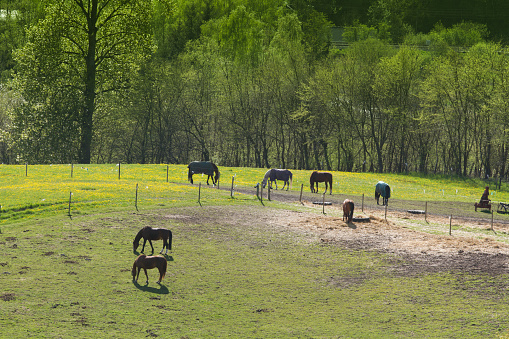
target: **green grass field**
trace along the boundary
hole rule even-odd
[[[28,177],[23,166],[0,165],[0,287],[0,337],[90,338],[95,337],[121,338],[144,337],[179,338],[414,338],[431,337],[454,338],[507,338],[509,326],[509,292],[506,275],[469,274],[455,271],[412,275],[397,275],[395,268],[408,263],[394,255],[342,249],[338,246],[317,243],[312,236],[302,233],[284,231],[266,224],[261,216],[276,215],[283,209],[308,211],[305,207],[268,201],[262,206],[255,196],[238,194],[232,199],[229,192],[202,186],[198,205],[198,185],[187,185],[186,166],[169,166],[163,165],[121,165],[121,178],[115,165],[74,166],[72,179],[70,165],[46,166],[28,166]],[[390,181],[395,196],[411,200],[477,201],[484,186],[483,182],[405,176],[345,173],[334,173],[334,192],[356,195],[370,193],[377,180]],[[143,272],[138,283],[133,283],[130,271],[136,255],[132,250],[132,241],[137,231],[145,225],[171,228],[174,234],[173,249],[167,257],[170,267],[161,287],[156,284],[157,272],[149,271],[149,284],[145,285]],[[230,186],[232,176],[239,187],[251,187],[263,177],[264,169],[223,168],[221,185]],[[309,171],[295,171],[292,190],[299,191],[302,183],[308,188]],[[509,200],[503,186],[491,199]],[[135,195],[138,183],[138,212],[135,208]],[[157,253],[163,245],[158,241],[153,243]],[[71,192],[71,217],[67,212]],[[204,183],[206,178],[197,177],[194,181]]]
[[[120,179],[118,165],[32,165],[28,166],[0,165],[0,226],[9,220],[33,217],[40,215],[60,215],[68,211],[71,199],[71,214],[76,214],[105,209],[124,207],[132,207],[147,208],[160,205],[177,204],[181,202],[198,200],[198,185],[189,185],[187,181],[187,169],[185,165],[120,165]],[[474,202],[479,200],[486,184],[480,180],[462,179],[450,179],[439,177],[424,177],[387,174],[333,172],[334,177],[333,190],[337,193],[359,196],[363,194],[372,195],[374,185],[381,179],[391,184],[393,199],[425,201]],[[256,183],[261,181],[266,170],[249,168],[221,168],[221,187],[230,187],[233,179],[235,187],[253,187]],[[195,184],[202,182],[204,195],[199,198],[213,204],[228,198],[229,193],[214,193],[207,196],[206,183],[206,176],[195,175]],[[309,191],[309,176],[311,171],[294,170],[292,190],[299,191],[304,184],[304,190]],[[509,201],[509,190],[504,183],[501,192],[491,188],[491,201]],[[138,184],[138,199],[136,202],[136,188]]]

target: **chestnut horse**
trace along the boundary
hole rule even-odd
[[[346,217],[347,223],[348,223],[352,222],[354,209],[354,203],[353,201],[349,199],[345,199],[342,206],[343,206],[343,221],[344,221]]]
[[[325,190],[324,195],[327,191],[328,186],[330,190],[330,194],[332,194],[332,174],[328,172],[321,172],[313,171],[310,177],[310,184],[311,192],[314,193],[318,193],[318,182],[325,182]],[[314,187],[314,186],[316,182],[316,191]]]
[[[152,243],[152,240],[163,240],[163,247],[160,253],[166,248],[166,255],[168,251],[172,249],[172,233],[170,230],[162,228],[153,228],[149,226],[145,226],[138,232],[133,242],[133,252],[138,248],[140,239],[143,237],[144,240],[143,245],[141,252],[143,253],[146,242],[148,240],[150,245],[152,249],[153,254],[154,250]]]
[[[167,262],[165,258],[160,256],[147,256],[143,254],[138,256],[134,262],[132,270],[133,281],[137,282],[141,269],[143,268],[147,279],[146,283],[148,283],[148,278],[147,269],[158,268],[160,276],[158,282],[156,283],[160,284],[165,275],[167,268]]]

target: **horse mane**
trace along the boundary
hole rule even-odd
[[[143,231],[149,226],[146,226],[144,227],[139,231],[135,237],[134,241],[133,242],[137,243],[143,236]]]
[[[263,180],[262,181],[262,185],[266,185],[270,175],[272,173],[273,169],[269,169],[264,176]]]

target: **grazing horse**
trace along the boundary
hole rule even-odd
[[[160,253],[166,248],[166,255],[168,251],[172,249],[172,233],[170,230],[162,228],[153,228],[149,226],[145,226],[138,232],[133,242],[133,252],[138,248],[140,239],[143,237],[144,240],[143,245],[141,252],[144,252],[144,249],[147,239],[152,249],[153,254],[154,250],[152,243],[152,240],[163,240],[163,247]]]
[[[352,222],[354,209],[354,203],[353,201],[349,199],[345,199],[342,206],[343,206],[343,221],[344,221],[346,217],[347,223],[348,223]]]
[[[266,172],[266,173],[262,181],[262,186],[264,189],[266,185],[268,180],[270,181],[269,183],[269,187],[272,188],[272,182],[275,182],[276,188],[277,191],[277,180],[281,180],[285,183],[282,189],[283,191],[286,185],[288,191],[288,189],[293,179],[293,175],[292,172],[286,169],[271,169]]]
[[[379,203],[379,197],[382,196],[383,200],[382,206],[387,205],[391,194],[391,190],[388,184],[384,182],[380,181],[376,184],[375,191],[375,198],[377,202],[377,206]]]
[[[311,192],[313,193],[318,192],[318,182],[325,182],[325,190],[324,195],[327,191],[328,186],[330,189],[330,194],[332,194],[332,174],[328,172],[321,172],[313,171],[310,177],[310,184]],[[316,182],[316,191],[314,187]]]
[[[138,256],[134,262],[132,270],[133,281],[137,282],[141,269],[143,268],[147,279],[146,283],[148,283],[148,278],[147,269],[158,268],[160,276],[158,282],[156,283],[160,284],[165,275],[167,268],[167,261],[164,257],[158,256],[147,256],[143,254]]]
[[[204,162],[192,161],[188,166],[188,179],[193,185],[193,180],[192,178],[193,174],[201,173],[208,175],[207,180],[207,185],[209,185],[209,180],[212,176],[212,182],[215,186],[220,177],[220,173],[217,166],[213,163],[208,161]]]

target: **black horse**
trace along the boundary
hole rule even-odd
[[[201,173],[208,175],[207,180],[207,185],[209,185],[209,180],[212,176],[212,181],[214,186],[219,181],[220,173],[217,166],[211,162],[204,162],[192,161],[188,166],[188,179],[193,185],[193,180],[192,178],[193,174]]]
[[[391,194],[391,190],[388,184],[384,182],[380,181],[376,184],[375,191],[375,198],[377,202],[377,206],[379,203],[379,197],[382,196],[383,200],[382,206],[383,205],[387,205]]]
[[[154,250],[152,243],[152,240],[163,240],[163,247],[160,253],[166,248],[166,255],[168,251],[172,249],[172,233],[170,230],[162,228],[153,228],[149,226],[145,226],[138,232],[133,242],[133,252],[138,248],[140,239],[142,238],[144,239],[143,246],[141,252],[144,252],[144,249],[147,239],[152,249],[153,254]]]

